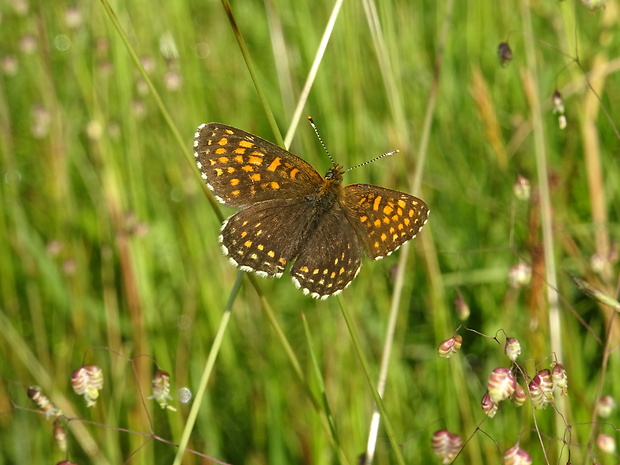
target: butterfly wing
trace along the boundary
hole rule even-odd
[[[306,294],[316,298],[325,299],[330,296],[341,292],[357,275],[361,266],[362,254],[361,245],[356,233],[347,220],[346,214],[338,203],[331,210],[324,215],[305,241],[290,271],[295,285]]]
[[[309,164],[302,159],[283,149],[265,140],[236,128],[218,123],[209,123],[199,126],[196,132],[194,144],[196,163],[208,186],[222,203],[231,206],[242,206],[276,198],[293,198],[316,192],[324,182],[322,176]]]
[[[264,277],[280,277],[289,261],[295,257],[303,244],[312,220],[313,210],[306,208],[305,199],[277,199],[260,202],[242,209],[233,215],[223,224],[219,238],[223,251],[230,261],[244,271],[254,272]]]
[[[429,211],[428,207],[422,200],[405,193],[368,184],[353,184],[345,186],[341,203],[349,221],[363,245],[366,252],[372,259],[379,259],[394,252],[403,244],[416,236],[428,219]]]

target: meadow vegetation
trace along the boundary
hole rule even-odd
[[[618,410],[601,408],[619,397],[618,251],[620,234],[620,133],[620,45],[617,2],[547,1],[288,1],[67,1],[7,0],[0,5],[0,348],[0,465],[41,463],[110,464],[218,463],[252,465],[370,463],[366,444],[374,442],[372,464],[442,464],[432,445],[452,436],[433,435],[442,429],[461,438],[456,464],[497,464],[515,444],[536,463],[613,464],[608,441],[618,439]],[[199,124],[216,120],[281,144],[290,128],[290,149],[324,173],[331,165],[305,116],[312,115],[335,162],[349,168],[396,148],[400,152],[345,174],[345,183],[365,182],[408,192],[423,199],[431,208],[430,220],[418,237],[391,256],[377,262],[365,259],[359,275],[340,296],[317,302],[297,291],[287,274],[272,281],[241,273],[224,258],[217,239],[222,219],[235,211],[215,202],[195,167],[192,137]],[[480,406],[492,371],[506,367],[528,394],[522,407],[503,399],[493,419]],[[569,382],[564,396],[557,386],[545,408],[536,409],[528,387],[538,372],[562,364]],[[158,369],[169,373],[169,396],[150,400],[152,378]],[[103,389],[85,386],[83,365],[101,367]],[[463,346],[448,359],[439,357],[437,347],[458,333]],[[370,433],[379,380],[384,384],[377,434]],[[521,352],[514,362],[503,352],[507,337],[519,340]],[[66,434],[66,453],[53,438],[53,431]],[[178,401],[181,387],[194,396],[185,403]],[[505,457],[505,464],[529,463],[522,457]]]

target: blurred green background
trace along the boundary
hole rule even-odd
[[[399,451],[406,463],[441,463],[431,449],[432,433],[445,428],[468,441],[455,464],[500,463],[503,452],[518,442],[537,463],[616,463],[593,445],[599,432],[617,437],[618,413],[602,421],[594,413],[600,395],[617,397],[619,327],[612,311],[577,291],[567,272],[574,273],[611,296],[617,296],[620,197],[619,136],[612,122],[620,121],[620,49],[617,1],[595,12],[579,1],[375,2],[367,1],[343,3],[290,149],[324,173],[330,165],[305,117],[312,114],[336,163],[349,167],[396,148],[401,153],[347,173],[344,182],[369,182],[421,196],[432,210],[429,223],[408,249],[375,263],[366,259],[359,275],[340,299],[352,315],[374,378],[378,373],[401,254],[405,272],[384,403],[401,449],[396,452],[380,427],[374,464],[392,464]],[[234,0],[232,11],[251,58],[264,101],[259,96],[222,3],[212,0],[112,2],[113,17],[101,1],[5,1],[0,6],[0,152],[2,162],[0,244],[0,380],[0,464],[55,463],[66,458],[77,464],[172,463],[177,447],[148,435],[178,443],[191,405],[178,402],[178,388],[196,389],[237,274],[216,243],[220,224],[193,164],[193,136],[198,124],[217,120],[276,142],[264,109],[269,106],[282,133],[287,130],[334,5],[330,1]],[[244,277],[188,447],[232,465],[356,463],[366,446],[374,400],[336,298],[319,302],[301,295],[286,275],[280,280],[257,280],[265,301]],[[567,368],[570,394],[540,412],[503,402],[492,420],[479,407],[491,369],[511,366],[503,351],[505,334],[519,339],[523,349],[520,361],[528,377],[557,359]],[[25,392],[35,384],[67,415],[68,453],[62,453],[52,438],[52,420],[36,412]],[[71,372],[86,362],[104,369],[105,385],[96,406],[89,409],[71,389]],[[169,372],[175,412],[161,409],[150,397],[150,377],[157,367]],[[481,334],[460,329],[464,348],[448,360],[438,358],[436,348],[463,323]],[[300,381],[263,306],[268,301],[306,379]],[[531,266],[532,281],[520,286],[509,285],[509,270],[519,264]],[[550,99],[556,89],[563,94],[568,128],[561,130]],[[519,174],[529,180],[532,195],[520,200],[512,190]],[[336,441],[321,420],[326,404],[313,404],[309,393],[329,405]],[[515,57],[503,68],[498,61],[497,47],[506,40]],[[460,295],[469,306],[471,315],[462,322],[452,303]],[[131,56],[135,53],[157,92],[152,92]],[[183,463],[213,463],[187,451]],[[128,36],[128,48],[112,18]],[[157,95],[171,119],[167,120],[157,103]]]

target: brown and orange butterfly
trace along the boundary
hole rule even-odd
[[[233,127],[218,123],[201,124],[196,131],[194,145],[196,162],[204,180],[221,203],[241,209],[224,222],[219,239],[225,255],[242,270],[256,273],[264,277],[280,277],[289,263],[293,262],[290,271],[296,287],[315,298],[323,299],[341,292],[356,277],[361,266],[363,253],[376,260],[385,257],[416,236],[428,219],[429,209],[423,201],[406,193],[367,184],[342,185],[344,169],[334,162],[323,178],[309,163],[291,153],[263,139]]]

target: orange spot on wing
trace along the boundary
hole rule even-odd
[[[274,172],[277,168],[277,167],[281,165],[281,159],[278,157],[276,157],[267,168],[267,170]]]

